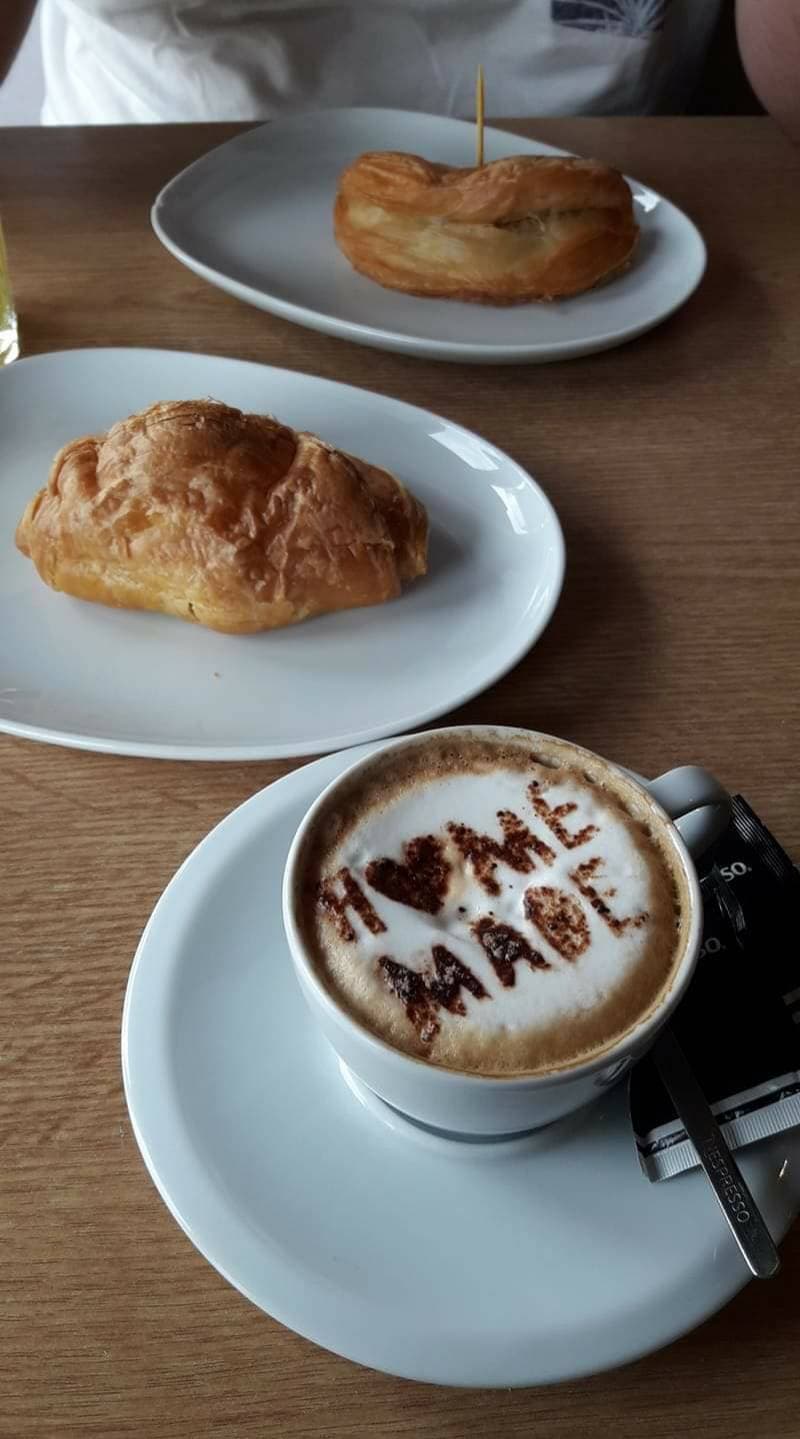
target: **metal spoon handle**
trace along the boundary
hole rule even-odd
[[[667,1027],[658,1039],[653,1051],[653,1057],[660,1075],[697,1153],[698,1158],[743,1257],[754,1277],[767,1278],[777,1273],[780,1263],[778,1252],[763,1218],[712,1113],[707,1101],[684,1054],[673,1033]]]

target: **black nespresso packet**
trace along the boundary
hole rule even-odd
[[[731,824],[698,864],[704,907],[703,943],[695,977],[671,1024],[731,1148],[735,1150],[800,1123],[800,872],[740,795],[733,797]],[[630,1088],[631,1115],[641,1166],[650,1180],[666,1179],[697,1165],[696,1153],[648,1056],[633,1071]]]

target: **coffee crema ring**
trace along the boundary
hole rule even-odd
[[[645,798],[609,769],[590,775],[558,741],[544,754],[478,739],[452,754],[435,736],[431,741],[376,760],[359,771],[345,800],[321,817],[304,860],[305,885],[303,909],[310,953],[325,985],[354,1017],[381,1038],[407,1053],[462,1071],[499,1075],[550,1072],[603,1053],[656,1007],[677,970],[684,944],[680,862],[653,832]]]

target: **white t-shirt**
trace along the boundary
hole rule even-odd
[[[500,115],[645,113],[680,111],[694,83],[720,7],[720,0],[160,0],[43,0],[42,29],[46,92],[43,121],[56,124],[260,119],[299,109],[360,104],[380,105],[467,117],[473,115],[476,66],[484,63],[488,114]]]

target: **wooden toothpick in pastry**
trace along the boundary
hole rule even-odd
[[[484,163],[484,72],[482,64],[478,64],[476,91],[476,166],[481,167]]]

